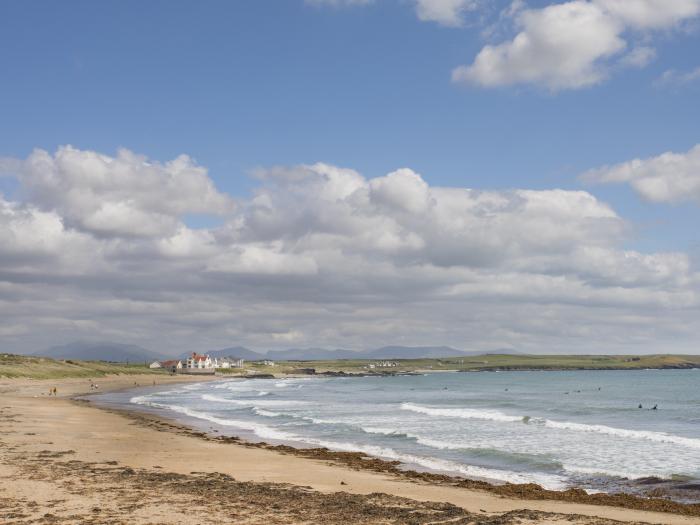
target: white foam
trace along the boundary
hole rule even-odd
[[[433,416],[461,418],[466,419],[474,419],[487,420],[501,422],[522,422],[524,418],[517,416],[511,416],[495,410],[485,410],[465,408],[439,408],[427,407],[410,403],[402,403],[401,409]]]
[[[402,437],[414,440],[417,443],[431,448],[443,450],[459,450],[471,448],[471,444],[451,442],[433,439],[396,429],[377,427],[360,427],[364,432],[389,436]]]
[[[389,436],[404,436],[409,437],[406,433],[400,430],[396,429],[385,428],[377,427],[360,427],[364,432],[368,433],[384,435]]]
[[[580,432],[598,433],[617,437],[640,440],[645,440],[663,443],[670,443],[696,449],[700,449],[700,439],[689,438],[660,432],[624,429],[600,425],[592,425],[562,421],[542,420],[544,426],[550,428]]]
[[[700,439],[691,438],[653,431],[623,429],[596,424],[589,424],[552,420],[527,416],[518,416],[508,415],[498,411],[463,408],[441,408],[427,407],[410,403],[402,403],[401,409],[433,416],[469,419],[476,419],[510,423],[516,422],[541,425],[545,427],[560,430],[603,434],[627,439],[646,440],[661,443],[670,443],[690,448],[700,449]]]
[[[560,489],[565,487],[565,480],[559,476],[535,473],[521,473],[480,467],[461,464],[441,459],[400,453],[390,448],[344,442],[335,442],[303,437],[276,429],[259,423],[221,418],[207,413],[176,405],[171,405],[152,401],[146,396],[137,396],[131,399],[132,403],[158,408],[167,409],[194,418],[208,421],[218,425],[237,428],[249,431],[264,439],[271,439],[290,442],[299,442],[328,448],[334,450],[360,452],[377,457],[399,461],[406,464],[418,465],[430,470],[449,472],[473,478],[478,478],[515,483],[537,483],[547,488],[554,489]]]
[[[258,407],[265,406],[269,407],[294,406],[304,405],[309,404],[305,401],[289,400],[266,400],[254,399],[250,400],[232,399],[209,394],[203,394],[201,397],[202,400],[214,402],[231,404],[241,406],[253,406]]]
[[[551,490],[560,490],[566,488],[566,481],[563,477],[551,474],[533,473],[524,473],[467,465],[437,458],[400,453],[391,448],[342,442],[337,442],[313,439],[307,439],[306,443],[311,443],[334,450],[360,452],[373,456],[398,461],[410,465],[417,465],[430,470],[460,474],[467,477],[514,483],[536,483]]]
[[[278,417],[282,415],[282,414],[275,412],[265,410],[257,408],[253,408],[253,412],[259,415],[266,417]]]
[[[416,436],[409,436],[415,438],[417,443],[422,445],[441,450],[459,450],[463,449],[470,448],[468,444],[462,443],[457,443]]]
[[[185,407],[177,405],[170,405],[151,401],[145,398],[147,396],[139,396],[131,399],[132,403],[138,404],[155,408],[160,408],[170,410],[194,418],[208,421],[222,426],[233,427],[243,430],[251,431],[256,435],[264,439],[289,440],[299,440],[296,436],[259,423],[221,418],[210,414]]]
[[[639,472],[631,472],[599,467],[589,467],[572,464],[564,464],[563,466],[564,470],[568,472],[589,475],[598,475],[616,477],[631,479],[640,479],[649,475]],[[663,476],[665,477],[671,477],[670,476]]]

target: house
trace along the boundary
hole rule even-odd
[[[396,362],[388,361],[382,361],[374,363],[370,363],[365,367],[369,369],[382,368],[388,368],[397,367],[400,365]]]
[[[191,356],[187,358],[185,368],[190,369],[213,369],[213,362],[209,355],[201,355],[193,352]]]
[[[245,360],[238,358],[223,358],[219,360],[221,368],[242,368]]]
[[[150,370],[151,369],[155,369],[162,368],[162,366],[160,362],[159,361],[155,361],[149,365]]]
[[[168,360],[160,362],[161,367],[172,373],[175,373],[183,368],[182,361],[178,360]]]
[[[275,366],[275,362],[272,360],[263,360],[262,363],[265,366]]]

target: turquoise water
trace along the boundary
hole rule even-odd
[[[379,457],[398,460],[409,467],[495,481],[534,482],[555,490],[574,485],[601,491],[609,481],[654,476],[670,479],[700,479],[700,370],[599,371],[466,373],[439,373],[417,376],[264,380],[231,380],[173,387],[168,390],[130,394],[127,402],[152,409],[168,411],[205,428],[252,439],[303,446],[323,446],[337,450],[360,451]]]

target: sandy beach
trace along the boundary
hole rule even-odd
[[[56,523],[114,524],[277,523],[454,523],[513,524],[548,523],[605,524],[617,522],[680,525],[700,524],[700,512],[688,506],[677,512],[658,512],[613,506],[507,496],[491,491],[439,483],[438,477],[419,479],[361,467],[331,457],[311,458],[288,452],[282,447],[253,446],[209,436],[162,418],[103,409],[71,398],[91,391],[89,380],[80,378],[49,382],[23,379],[0,381],[0,520],[3,524]],[[98,378],[100,392],[153,384],[154,377],[141,375]],[[157,385],[187,381],[202,381],[203,377],[157,376]],[[56,386],[58,396],[48,396],[49,389]]]

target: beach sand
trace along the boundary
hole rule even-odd
[[[272,524],[311,523],[335,524],[372,523],[528,524],[541,523],[557,524],[606,525],[619,521],[627,523],[700,524],[698,516],[559,501],[506,497],[497,493],[400,476],[390,472],[379,472],[328,459],[312,459],[271,447],[253,446],[220,440],[162,418],[102,409],[88,403],[71,400],[71,396],[92,391],[87,379],[66,379],[51,382],[32,380],[0,380],[0,523],[9,525],[34,523],[127,524],[156,524],[241,523]],[[151,385],[154,377],[140,375],[96,379],[101,391]],[[201,377],[157,376],[157,384],[207,380]],[[46,395],[54,385],[59,396]]]

